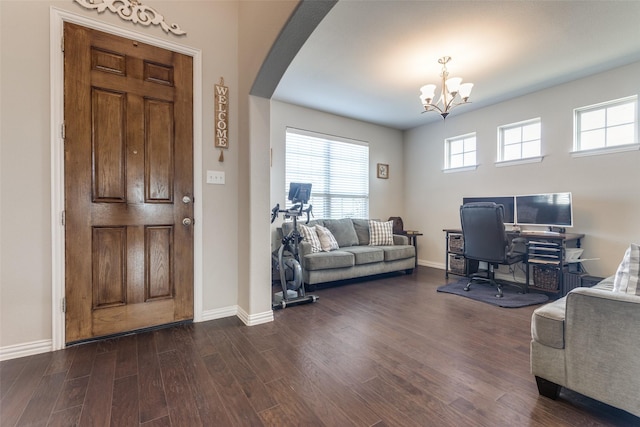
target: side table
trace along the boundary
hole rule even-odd
[[[403,233],[409,238],[410,245],[411,244],[414,246],[415,250],[415,266],[417,269],[418,263],[418,256],[417,237],[419,236],[423,236],[423,233],[422,233],[418,231],[410,231],[408,230]]]

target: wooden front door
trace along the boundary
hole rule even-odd
[[[192,57],[65,22],[64,52],[65,172],[65,259],[66,343],[189,319],[193,317],[193,149]]]

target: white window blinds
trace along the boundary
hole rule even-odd
[[[368,143],[291,128],[286,129],[285,181],[285,201],[288,194],[290,182],[312,183],[311,199],[309,203],[313,205],[313,213],[316,218],[368,218],[369,210],[369,152]]]

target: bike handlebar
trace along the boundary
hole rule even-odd
[[[306,212],[306,220],[305,224],[308,224],[310,220],[310,216],[313,216],[312,211],[312,205],[308,205],[307,209],[303,209],[303,204],[297,204],[288,209],[280,209],[279,202],[271,211],[271,223],[273,223],[278,216],[279,213],[284,213],[286,218],[292,216],[300,217]]]
[[[279,202],[271,211],[271,223],[273,223],[278,216],[279,210],[280,212],[280,207]]]

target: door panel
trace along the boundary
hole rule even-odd
[[[126,94],[98,89],[93,89],[92,94],[92,106],[91,104],[93,137],[92,157],[93,165],[92,171],[93,197],[93,202],[126,202],[126,191],[125,170],[126,142],[124,130],[126,126]]]
[[[66,340],[70,342],[193,318],[193,227],[182,223],[183,218],[193,218],[193,203],[182,203],[182,196],[193,198],[192,85],[192,58],[142,43],[65,23],[65,176],[66,246],[65,250]]]

